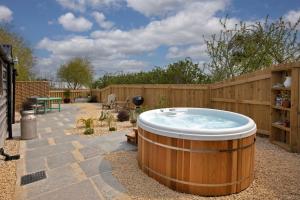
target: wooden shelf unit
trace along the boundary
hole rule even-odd
[[[271,118],[272,122],[270,131],[271,129],[270,141],[275,144],[289,151],[300,152],[300,138],[299,125],[300,127],[299,106],[300,102],[299,101],[300,69],[299,67],[287,67],[285,68],[273,69],[271,72],[271,96],[270,100]],[[276,105],[276,96],[283,93],[290,97],[290,102],[291,106],[289,108],[281,106]],[[279,83],[283,84],[286,76],[292,76],[292,84],[290,88],[280,87],[273,87],[274,85]],[[281,124],[277,122],[285,122],[286,120],[290,124]]]

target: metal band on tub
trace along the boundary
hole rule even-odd
[[[144,140],[155,145],[166,148],[174,150],[178,150],[187,152],[198,153],[212,153],[227,152],[231,152],[240,150],[248,148],[255,144],[256,140],[255,137],[252,143],[248,145],[236,148],[230,149],[191,149],[176,147],[164,144],[159,143],[149,139],[145,137],[139,133],[138,136],[139,137],[140,137]]]

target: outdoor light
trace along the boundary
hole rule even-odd
[[[18,64],[18,57],[15,57],[13,60],[13,62],[15,65]]]

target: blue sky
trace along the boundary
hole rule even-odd
[[[290,21],[294,22],[300,15],[300,0],[254,0],[250,1],[234,0],[43,0],[0,0],[0,23],[7,23],[27,41],[34,50],[37,64],[34,69],[43,76],[54,75],[58,67],[73,57],[78,56],[88,57],[91,61],[97,75],[107,72],[130,72],[150,69],[156,66],[163,66],[169,63],[189,56],[196,62],[205,62],[208,58],[205,52],[205,45],[202,36],[208,37],[212,34],[219,32],[220,28],[218,20],[229,14],[229,24],[233,25],[241,20],[252,22],[263,19],[266,15],[270,15],[271,19],[276,19],[281,16]]]

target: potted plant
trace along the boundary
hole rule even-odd
[[[116,124],[116,120],[113,114],[112,113],[108,113],[106,120],[109,128],[109,131],[116,131],[117,129]]]
[[[136,127],[137,118],[137,114],[135,110],[131,110],[130,113],[130,122],[134,128],[135,125]]]
[[[89,135],[94,133],[94,123],[95,119],[91,118],[86,118],[88,119],[82,118],[78,120],[77,123],[78,125],[78,123],[82,123],[84,125],[85,129],[84,133],[85,135]]]
[[[64,101],[63,99],[64,103],[70,103],[71,102],[70,95],[71,97],[71,93],[70,89],[66,89],[68,90],[65,90],[63,94],[64,96]]]
[[[121,110],[120,112],[119,110],[117,117],[119,122],[122,122],[130,120],[129,119],[129,111],[127,110]]]

